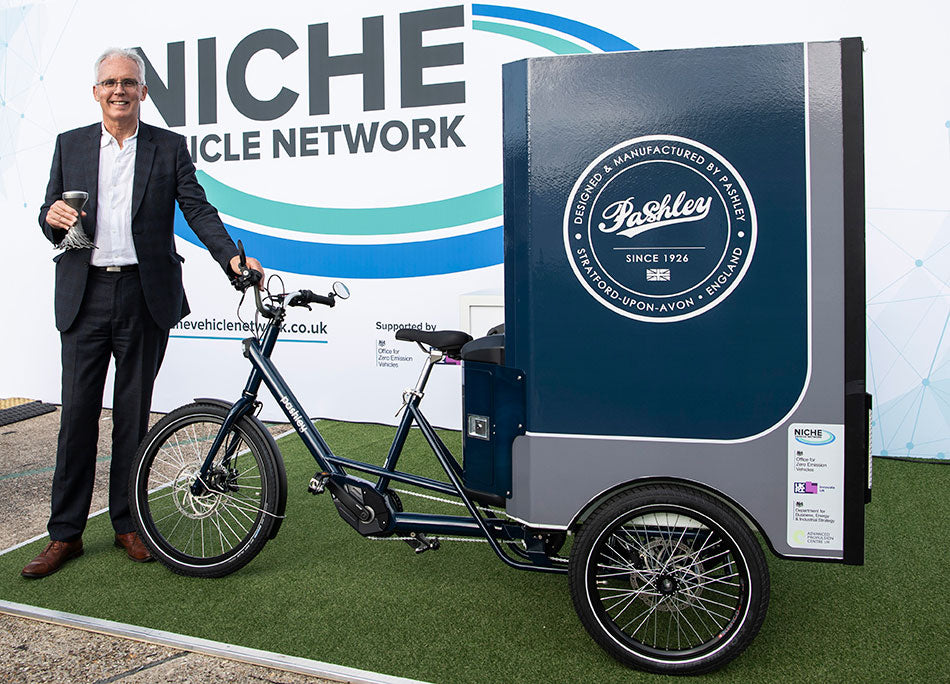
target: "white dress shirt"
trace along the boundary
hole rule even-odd
[[[95,242],[97,249],[92,250],[90,263],[94,266],[118,266],[138,263],[131,232],[131,217],[132,195],[138,127],[133,135],[125,140],[121,149],[117,140],[107,131],[103,124],[100,144],[97,209]]]

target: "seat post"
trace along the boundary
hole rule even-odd
[[[434,349],[429,349],[427,358],[414,389],[408,391],[412,394],[421,398],[423,396],[425,387],[427,383],[433,367],[445,358],[444,352]]]
[[[467,333],[459,331],[443,330],[424,331],[410,328],[402,328],[397,330],[395,336],[397,340],[415,342],[428,356],[425,364],[414,388],[405,390],[403,394],[404,405],[409,403],[414,396],[421,400],[433,366],[449,356],[457,358],[462,346],[471,340],[471,336]]]

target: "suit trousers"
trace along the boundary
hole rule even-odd
[[[78,315],[69,329],[61,333],[62,351],[62,411],[48,527],[51,539],[69,542],[80,537],[87,521],[94,486],[100,413],[110,357],[115,358],[112,444],[109,491],[109,508],[112,525],[118,535],[135,530],[128,505],[128,483],[131,463],[138,446],[147,431],[153,385],[165,352],[169,331],[155,325],[145,302],[138,271],[106,272],[90,267],[85,291]]]

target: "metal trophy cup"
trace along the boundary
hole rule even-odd
[[[80,214],[73,226],[69,228],[63,240],[55,246],[58,249],[72,249],[95,248],[95,244],[90,240],[83,230],[81,222],[81,216],[82,210],[88,199],[88,193],[84,191],[67,191],[62,193],[62,198],[64,202]]]

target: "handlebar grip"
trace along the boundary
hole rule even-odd
[[[316,303],[325,305],[331,307],[335,306],[335,299],[331,296],[326,296],[318,295],[308,290],[302,290],[294,295],[288,303],[289,306],[306,306],[311,303]]]

